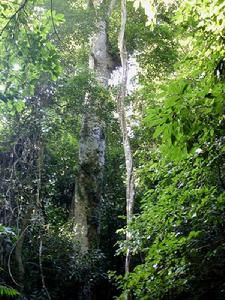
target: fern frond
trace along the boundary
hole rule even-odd
[[[21,294],[16,290],[10,287],[5,286],[1,285],[0,286],[0,295],[3,296],[3,295],[8,296],[17,296]]]

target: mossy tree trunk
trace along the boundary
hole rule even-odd
[[[103,172],[105,161],[105,126],[104,121],[96,108],[96,101],[93,101],[92,96],[87,94],[85,100],[86,110],[83,116],[80,134],[79,165],[79,169],[76,181],[75,195],[73,209],[74,224],[73,229],[77,239],[80,242],[81,250],[84,254],[89,249],[98,247],[99,227],[99,207],[102,195],[102,188]],[[105,18],[97,21],[95,33],[91,39],[89,62],[89,68],[95,73],[98,84],[107,89],[108,85],[108,80],[110,76],[110,70],[109,66],[110,58],[107,51],[107,24]],[[97,3],[93,4],[93,9],[96,9]]]

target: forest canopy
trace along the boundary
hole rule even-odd
[[[0,298],[24,300],[93,300],[107,299],[145,300],[225,300],[225,91],[225,2],[221,0],[59,0],[0,0]]]

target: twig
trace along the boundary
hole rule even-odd
[[[10,23],[16,16],[20,11],[24,9],[29,0],[24,0],[24,1],[21,5],[16,11],[9,19],[5,26],[3,28],[0,33],[0,37],[1,37],[3,33],[9,25]]]

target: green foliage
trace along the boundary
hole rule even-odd
[[[12,288],[6,286],[0,285],[0,295],[2,296],[6,296],[10,297],[19,296],[20,294],[19,292]]]
[[[175,80],[173,77],[166,85],[163,83],[159,86],[161,92],[158,96],[158,104],[156,108],[150,108],[147,113],[146,122],[147,126],[155,128],[153,138],[160,138],[162,151],[169,156],[181,158],[197,148],[202,147],[206,141],[213,142],[216,134],[223,135],[223,129],[221,125],[223,121],[224,107],[223,103],[224,99],[224,84],[222,70],[217,69],[224,57],[223,42],[221,35],[222,31],[218,32],[216,31],[210,32],[207,26],[209,17],[206,10],[204,17],[197,19],[201,24],[200,29],[197,33],[190,25],[190,35],[194,35],[188,42],[191,51],[177,64]],[[222,19],[223,12],[218,7],[217,16],[212,19],[211,23],[218,24],[217,18]],[[196,11],[192,8],[196,14],[195,18],[198,18],[198,6],[195,7]],[[205,2],[206,7],[211,11],[211,4]],[[189,18],[188,22],[192,24],[192,18],[187,11]],[[185,17],[185,11],[182,4],[181,11]],[[176,18],[180,15],[179,9]]]
[[[132,293],[135,299],[199,299],[224,299],[225,284],[223,279],[224,259],[225,248],[224,243],[224,201],[225,197],[224,186],[224,71],[223,67],[224,51],[224,14],[222,1],[195,1],[190,5],[190,1],[184,1],[180,5],[174,19],[178,26],[175,33],[179,36],[178,60],[167,80],[156,81],[155,85],[147,83],[138,97],[145,99],[147,107],[143,124],[143,130],[139,129],[138,133],[141,143],[136,155],[138,166],[137,172],[138,182],[137,191],[141,198],[141,213],[135,216],[129,227],[132,237],[131,241],[120,243],[118,253],[125,253],[127,248],[130,248],[137,262],[130,274],[116,277],[119,286],[122,290],[121,300],[128,293]]]
[[[128,245],[134,254],[142,253],[145,262],[135,267],[132,273],[125,278],[124,292],[132,291],[138,299],[164,299],[168,297],[172,299],[182,294],[184,300],[187,294],[191,295],[193,299],[203,299],[206,292],[214,292],[215,297],[222,297],[223,293],[222,289],[223,281],[218,279],[225,262],[222,258],[225,252],[223,232],[224,220],[224,204],[225,195],[222,185],[217,183],[220,179],[217,170],[218,165],[224,167],[224,160],[221,155],[217,155],[219,160],[215,161],[212,157],[219,150],[216,145],[212,150],[211,157],[204,158],[196,156],[178,163],[166,163],[154,150],[149,153],[150,161],[144,164],[139,170],[141,178],[140,187],[145,194],[142,201],[142,213],[135,218],[130,228],[133,238],[130,244],[123,244],[122,252]],[[207,287],[204,283],[211,280],[211,287]],[[210,279],[210,272],[214,273],[215,279]],[[146,153],[142,159],[146,160]]]
[[[32,207],[32,223],[28,227],[25,235],[22,258],[25,269],[24,299],[46,299],[46,292],[41,281],[44,276],[46,286],[52,299],[87,299],[89,292],[95,289],[100,300],[106,298],[106,293],[101,294],[102,288],[108,291],[109,283],[106,277],[107,269],[112,268],[123,273],[123,255],[129,247],[133,256],[130,274],[115,276],[122,298],[129,293],[136,299],[163,300],[202,300],[207,298],[220,300],[225,298],[225,238],[224,234],[225,200],[225,152],[224,127],[225,61],[224,44],[225,26],[223,1],[217,0],[169,1],[169,7],[162,1],[135,1],[128,4],[128,21],[126,27],[126,44],[129,55],[135,55],[139,63],[141,88],[128,99],[136,115],[135,126],[132,130],[132,147],[135,153],[137,212],[128,228],[132,235],[132,240],[117,243],[119,256],[113,257],[119,232],[124,237],[127,228],[115,231],[124,225],[125,218],[120,217],[125,211],[124,157],[118,122],[112,115],[116,108],[110,91],[102,87],[88,69],[89,40],[95,31],[98,18],[106,15],[107,0],[95,11],[81,0],[75,2],[54,0],[52,8],[50,1],[28,1],[24,8],[15,13],[21,5],[22,1],[0,1],[0,31],[4,28],[0,45],[0,115],[0,159],[1,177],[0,181],[1,210],[0,217],[10,223],[10,227],[0,226],[1,237],[10,235],[9,252],[13,249],[13,227],[20,229],[27,207]],[[74,194],[75,179],[78,168],[79,136],[82,113],[96,114],[106,124],[106,167],[104,172],[103,197],[99,210],[101,219],[100,247],[83,255],[72,233],[69,213]],[[120,64],[117,42],[120,25],[120,7],[118,2],[111,16],[107,18],[109,45],[109,51],[114,61],[113,68]],[[6,246],[4,250],[2,283],[0,295],[12,296],[17,292],[4,286],[10,279],[7,274],[8,251]],[[12,252],[10,266],[17,282],[17,266]],[[41,237],[43,244],[41,258],[39,251]],[[44,270],[40,270],[40,259]]]
[[[174,33],[174,25],[171,19],[172,17],[172,12],[168,11],[166,13],[163,7],[158,7],[158,21],[152,30],[145,25],[147,18],[142,8],[134,9],[132,2],[127,2],[127,19],[128,21],[126,27],[126,46],[129,54],[134,54],[137,56],[140,66],[143,70],[139,73],[143,81],[146,75],[152,79],[157,77],[164,76],[172,70],[177,57],[177,45],[176,36]],[[120,28],[120,7],[118,6],[113,12],[109,20],[109,27],[108,31],[109,41],[109,51],[115,63],[118,65],[120,64],[119,58],[118,45],[117,46],[118,35]]]
[[[52,19],[56,27],[58,25],[63,21],[62,16],[43,9],[39,6],[31,6],[28,0],[28,4],[22,9],[8,22],[8,26],[2,28],[3,30],[0,43],[0,57],[1,61],[0,68],[1,72],[0,81],[1,90],[0,91],[0,99],[4,101],[13,100],[16,104],[18,101],[18,110],[22,109],[22,102],[24,97],[33,95],[35,87],[38,81],[42,77],[48,78],[49,77],[55,81],[60,73],[61,68],[59,62],[59,56],[56,48],[50,39],[50,33],[52,29]],[[15,14],[16,9],[18,5],[10,3],[9,7],[2,6],[2,15],[8,17]]]

